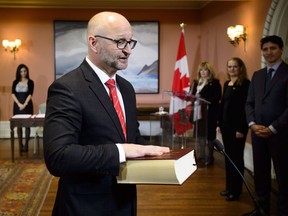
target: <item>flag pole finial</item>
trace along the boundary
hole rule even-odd
[[[183,31],[186,24],[185,23],[181,23],[180,26]]]

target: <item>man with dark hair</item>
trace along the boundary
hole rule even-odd
[[[270,42],[278,45],[280,49],[283,49],[283,41],[281,37],[274,35],[273,36],[269,36],[265,37],[260,40],[261,48],[262,51],[263,49],[263,45],[266,43]],[[264,57],[265,59],[265,56]],[[268,62],[267,63],[268,65]]]
[[[279,190],[278,205],[278,216],[288,216],[288,65],[282,60],[283,46],[283,40],[278,36],[273,35],[261,39],[261,46],[262,54],[267,63],[267,67],[255,72],[252,78],[247,99],[246,108],[247,121],[251,130],[252,145],[253,151],[254,175],[255,189],[260,205],[266,214],[269,215],[270,209],[271,175],[271,158],[274,166]],[[245,215],[259,215],[260,212],[254,211]]]

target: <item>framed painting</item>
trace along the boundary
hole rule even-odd
[[[138,42],[136,46],[132,51],[129,61],[128,67],[124,70],[120,70],[116,73],[128,80],[133,86],[137,94],[155,94],[159,93],[159,21],[132,21],[131,23],[133,31],[133,39],[137,40]],[[55,77],[56,79],[68,72],[79,66],[87,54],[86,30],[87,26],[87,21],[54,21],[55,71]]]

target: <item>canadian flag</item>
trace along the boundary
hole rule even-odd
[[[186,99],[187,94],[190,89],[190,82],[188,64],[185,45],[184,34],[184,29],[182,29],[178,51],[175,67],[175,69],[172,90],[172,97],[171,95],[169,114],[173,115],[174,121],[174,129],[177,134],[180,135],[186,132],[187,130],[192,128],[192,125],[190,121],[191,109],[191,101]]]

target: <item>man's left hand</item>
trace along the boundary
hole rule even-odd
[[[270,131],[269,127],[266,127],[264,128],[260,130],[259,129],[259,133],[258,136],[263,138],[267,138],[271,136],[273,134],[271,130]]]

